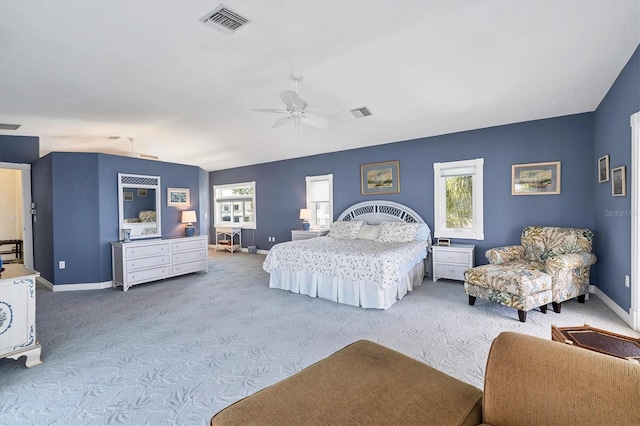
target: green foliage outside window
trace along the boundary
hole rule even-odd
[[[465,176],[455,176],[446,178],[446,224],[447,228],[473,228],[473,177],[469,175]]]

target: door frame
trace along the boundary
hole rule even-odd
[[[24,266],[29,269],[34,269],[33,246],[33,227],[31,209],[32,198],[31,189],[31,164],[0,162],[0,168],[17,170],[21,171],[22,210],[23,228],[23,258]]]
[[[640,234],[640,170],[638,170],[640,166],[640,111],[630,116],[630,123],[632,136],[631,147],[631,235],[631,278],[630,282],[631,292],[631,305],[630,312],[632,327],[635,331],[640,331]]]

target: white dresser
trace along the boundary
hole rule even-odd
[[[433,260],[433,281],[435,282],[440,278],[464,281],[464,273],[466,269],[473,267],[474,263],[474,253],[475,245],[471,244],[452,243],[450,246],[432,246]]]
[[[40,276],[38,272],[25,268],[22,264],[5,265],[5,269],[0,276],[0,358],[11,358],[16,360],[22,356],[26,356],[26,366],[31,367],[43,363],[40,359],[41,346],[36,339],[36,277]]]
[[[328,229],[324,230],[291,230],[292,237],[292,241],[302,240],[314,238],[327,235],[329,231]]]
[[[141,240],[129,242],[112,242],[112,258],[113,286],[122,286],[124,291],[134,285],[199,271],[208,271],[208,236],[183,237],[163,239]]]

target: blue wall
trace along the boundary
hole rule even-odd
[[[38,205],[37,225],[34,230],[35,266],[42,276],[55,285],[104,282],[112,280],[110,242],[118,240],[118,173],[125,173],[161,176],[161,217],[162,237],[183,236],[184,225],[180,223],[180,213],[183,209],[167,206],[166,187],[190,188],[191,200],[190,209],[199,211],[200,177],[202,170],[197,167],[111,155],[91,153],[70,153],[54,152],[32,163],[33,181],[33,199]],[[66,261],[66,269],[61,270],[57,267],[60,260]]]
[[[599,288],[627,312],[631,306],[631,289],[624,286],[624,275],[631,275],[631,195],[630,191],[631,161],[631,137],[630,116],[634,113],[640,111],[640,46],[635,52],[595,112],[594,129],[594,156],[592,160],[595,175],[596,160],[606,154],[610,156],[610,169],[626,165],[626,197],[613,197],[611,193],[611,182],[598,183],[596,176],[591,179],[595,181],[594,196],[595,220],[598,233],[598,264],[594,281]]]
[[[27,136],[0,135],[0,162],[5,162],[29,164],[39,158],[39,137]]]
[[[593,113],[582,114],[515,124],[389,144],[220,171],[210,172],[211,185],[256,180],[257,226],[254,243],[261,249],[270,249],[269,236],[275,236],[277,241],[291,240],[290,230],[300,228],[298,212],[305,204],[305,176],[334,173],[334,219],[347,207],[357,202],[379,198],[399,202],[416,210],[433,228],[433,163],[484,157],[485,241],[476,241],[476,264],[487,263],[483,253],[489,248],[501,245],[519,243],[522,227],[530,225],[578,226],[593,229]],[[511,164],[562,161],[561,195],[511,196]],[[400,160],[400,193],[380,196],[362,196],[360,188],[360,164],[391,160]],[[244,230],[243,241],[245,247],[251,240],[252,230]]]

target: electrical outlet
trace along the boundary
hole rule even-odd
[[[630,287],[630,279],[629,275],[625,275],[625,285],[626,287]]]
[[[65,269],[66,267],[66,262],[64,261],[59,261],[59,269]]]

